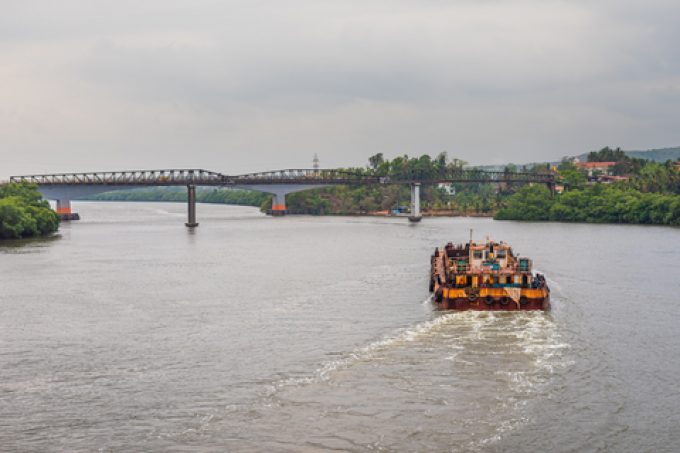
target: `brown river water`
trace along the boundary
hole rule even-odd
[[[0,451],[152,451],[319,452],[323,451],[560,452],[671,452],[680,449],[680,229],[660,227],[501,222],[476,218],[427,218],[415,226],[399,218],[304,217],[269,218],[252,208],[217,205],[198,205],[199,227],[193,232],[184,227],[185,205],[166,203],[73,203],[83,220],[63,225],[57,238],[0,244]],[[429,257],[436,246],[467,239],[472,227],[478,240],[488,236],[511,243],[516,252],[530,256],[551,285],[553,309],[547,313],[512,313],[436,312],[428,300]]]

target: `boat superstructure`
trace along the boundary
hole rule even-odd
[[[431,259],[431,269],[430,290],[433,294],[433,299],[439,309],[476,310],[547,310],[550,305],[550,292],[544,276],[532,270],[533,265],[532,260],[526,257],[515,256],[510,245],[502,241],[498,243],[488,239],[481,243],[470,241],[465,244],[448,243],[445,247],[436,249]]]

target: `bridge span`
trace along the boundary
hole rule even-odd
[[[411,186],[411,221],[420,221],[420,186],[424,184],[455,183],[531,183],[544,184],[554,191],[555,181],[554,175],[550,173],[508,172],[487,171],[472,169],[452,169],[435,177],[424,177],[394,178],[337,169],[289,169],[237,175],[228,175],[203,169],[167,169],[163,170],[138,170],[111,172],[66,173],[16,176],[10,177],[10,182],[24,182],[36,185],[46,199],[56,200],[57,212],[63,220],[75,220],[80,217],[71,210],[71,200],[105,192],[155,186],[186,186],[188,196],[188,218],[185,226],[196,227],[196,186],[229,187],[257,191],[272,194],[272,215],[285,215],[287,211],[285,197],[289,193],[336,185],[372,185],[403,184]]]

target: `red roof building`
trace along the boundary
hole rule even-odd
[[[613,166],[616,165],[616,162],[577,162],[574,164],[577,168],[587,170],[588,176],[592,176],[594,171],[598,171],[605,175],[609,175]]]

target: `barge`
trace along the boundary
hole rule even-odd
[[[433,294],[433,301],[440,310],[501,310],[505,311],[528,310],[547,310],[550,306],[550,290],[543,275],[532,270],[532,260],[526,257],[515,256],[510,245],[503,242],[495,242],[488,239],[483,243],[469,242],[465,244],[457,244],[449,243],[442,249],[437,248],[431,258],[430,290]]]

